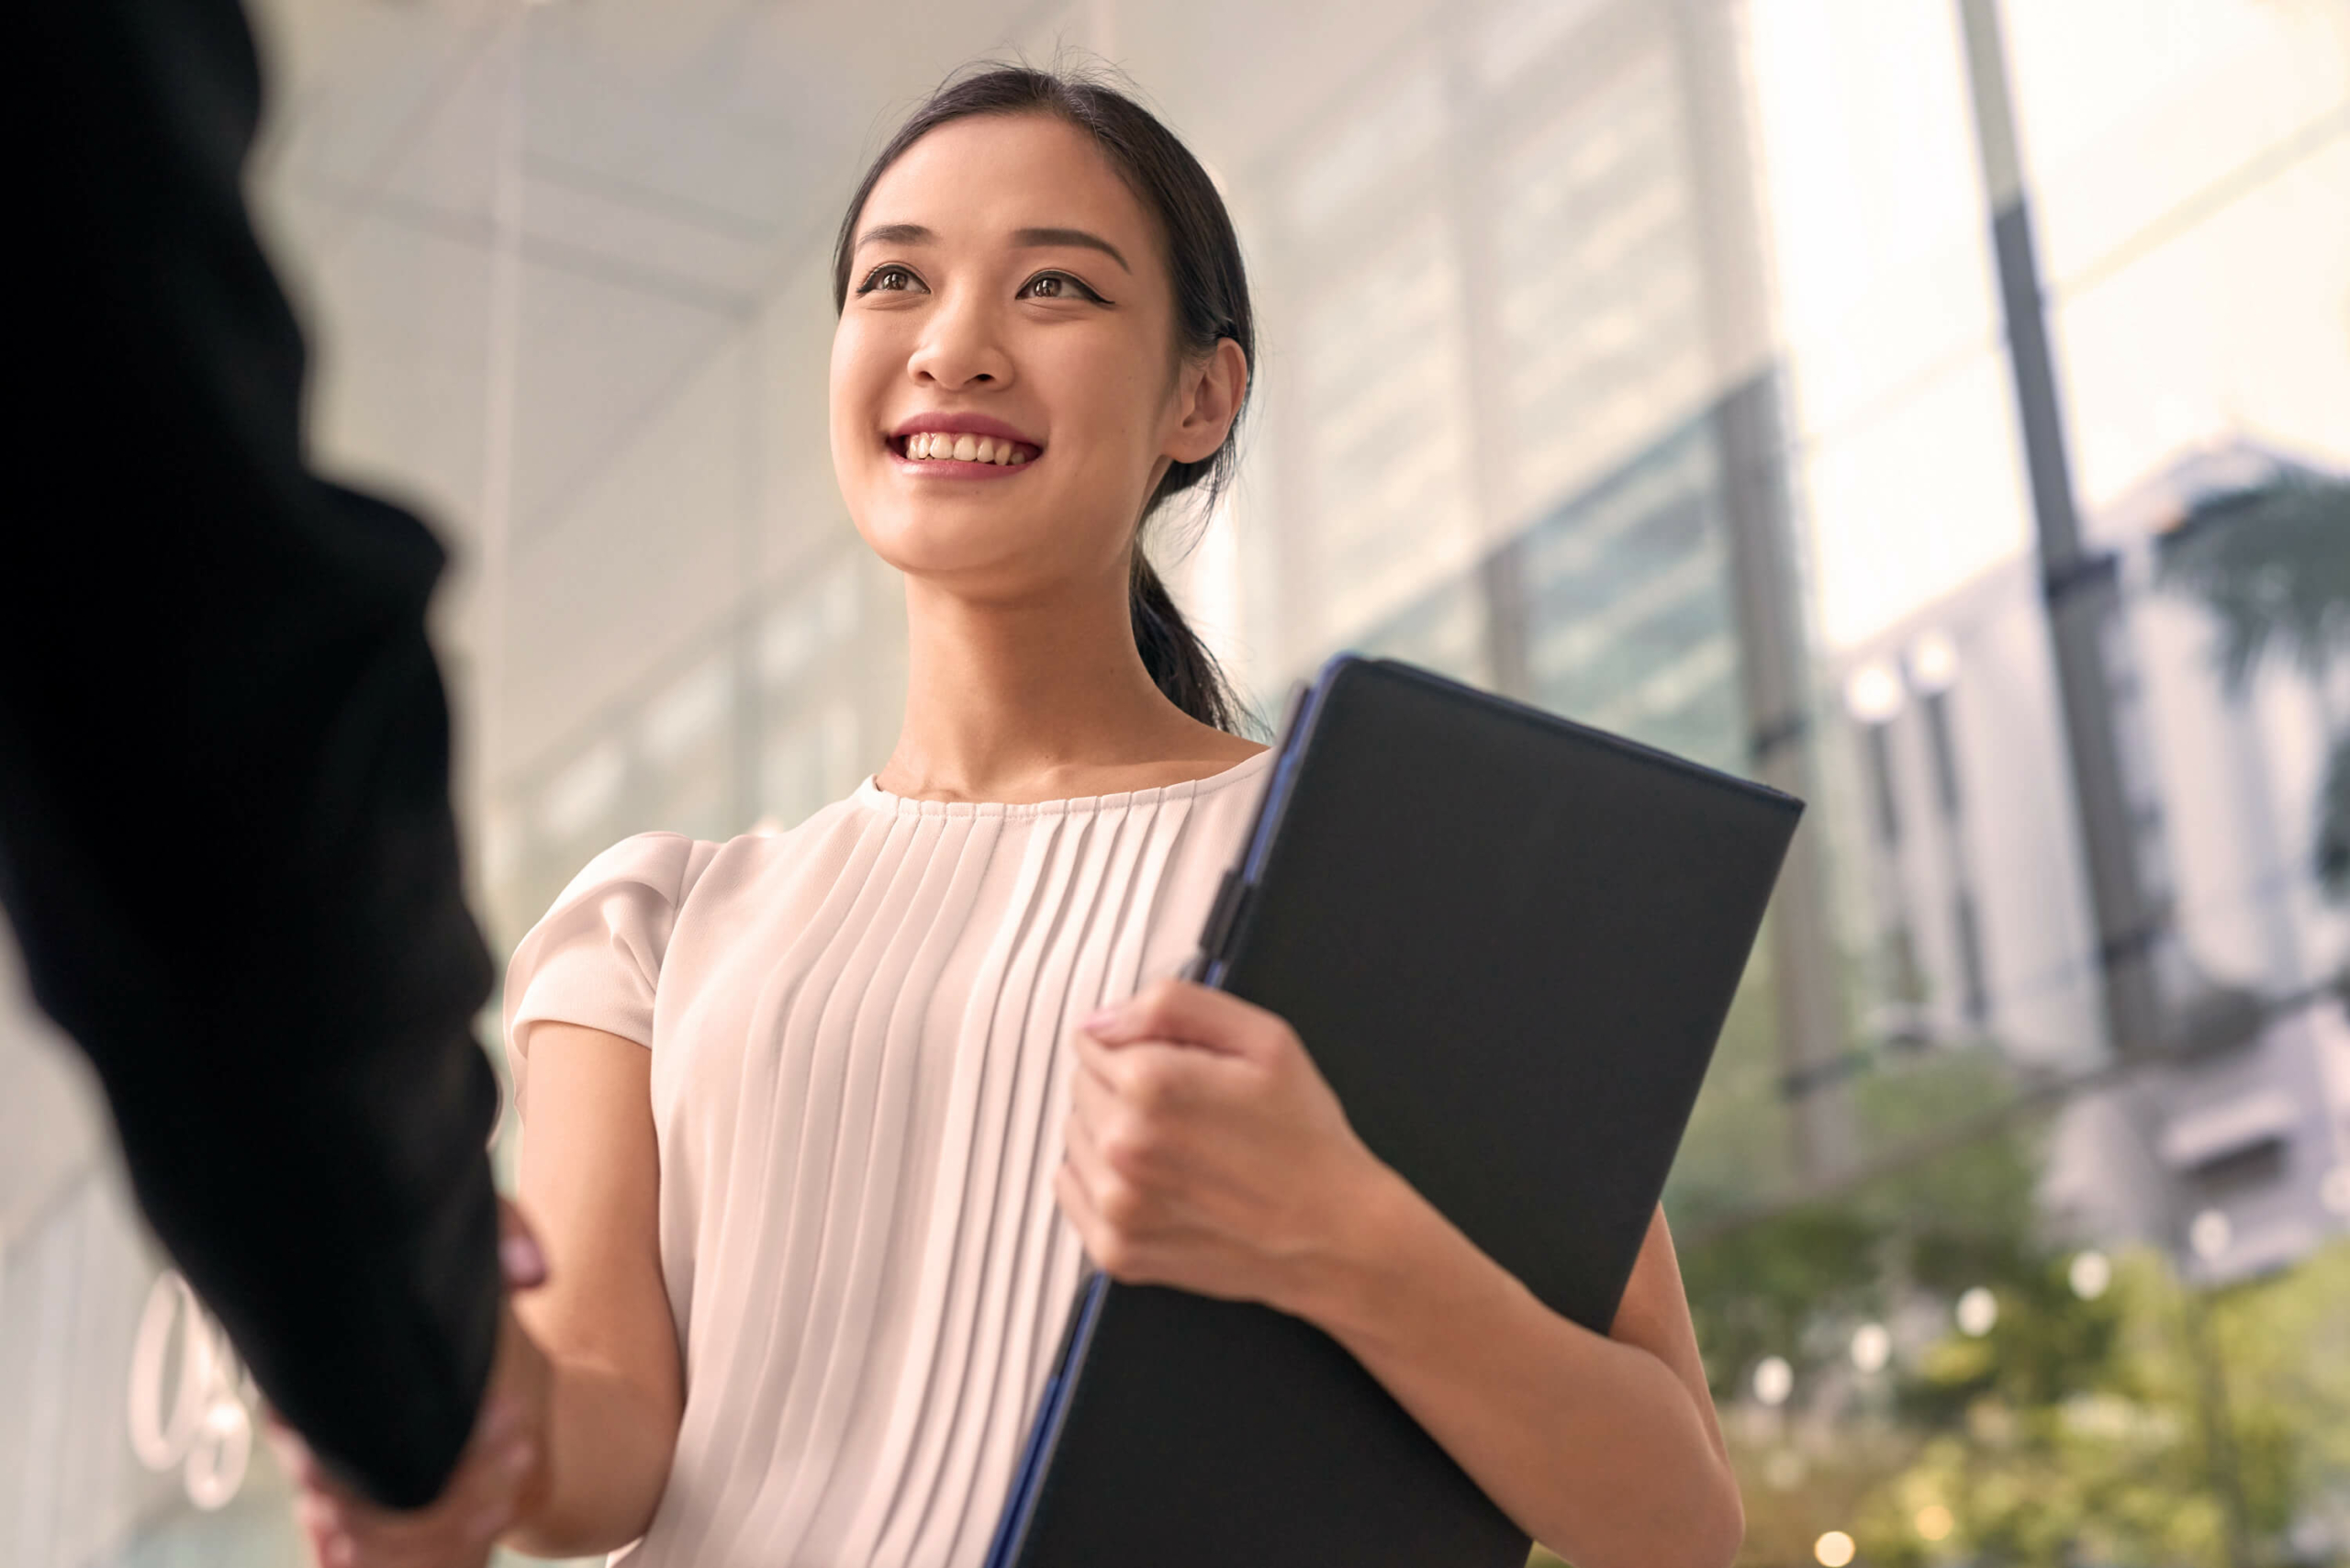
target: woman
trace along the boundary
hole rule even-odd
[[[1298,1040],[1278,1017],[1173,980],[1253,808],[1267,754],[1234,734],[1223,680],[1136,548],[1139,524],[1170,497],[1224,480],[1250,373],[1251,314],[1231,223],[1201,165],[1143,109],[1104,87],[1026,70],[988,70],[943,89],[884,150],[851,205],[837,244],[830,423],[837,478],[862,537],[907,580],[912,671],[903,732],[880,774],[788,834],[714,845],[649,834],[593,862],[517,949],[506,994],[525,1124],[520,1200],[543,1240],[550,1280],[517,1305],[552,1388],[549,1451],[465,1519],[391,1521],[350,1504],[315,1515],[342,1562],[409,1562],[504,1525],[521,1550],[561,1556],[634,1545],[636,1568],[979,1563],[1085,1253],[1114,1276],[1262,1302],[1315,1322],[1359,1357],[1524,1529],[1585,1568],[1727,1563],[1740,1539],[1740,1513],[1662,1216],[1654,1222],[1609,1337],[1553,1315],[1362,1147]]]

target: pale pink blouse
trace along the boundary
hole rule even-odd
[[[534,1025],[556,1020],[599,1028],[648,1046],[659,1157],[661,1264],[685,1362],[686,1407],[672,1474],[647,1535],[626,1552],[632,1568],[960,1568],[980,1563],[1078,1280],[1081,1249],[1053,1200],[1075,1020],[1182,966],[1257,803],[1270,753],[1206,779],[1125,794],[1024,805],[916,802],[866,785],[789,833],[710,844],[658,833],[628,839],[591,862],[515,951],[506,985],[507,1038],[521,1088]]]

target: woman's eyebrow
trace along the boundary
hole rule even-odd
[[[1026,248],[1073,247],[1091,249],[1106,254],[1124,270],[1131,274],[1131,269],[1121,252],[1106,240],[1082,230],[1047,227],[1020,229],[1012,236],[1014,246]]]
[[[874,243],[893,244],[926,244],[934,242],[936,237],[934,231],[922,225],[910,223],[896,223],[878,226],[864,231],[856,242],[858,250]]]

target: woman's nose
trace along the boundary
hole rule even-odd
[[[909,363],[909,374],[949,391],[978,384],[1000,386],[1011,381],[1011,364],[1001,339],[995,314],[983,302],[959,291],[941,297],[930,313],[926,328]]]

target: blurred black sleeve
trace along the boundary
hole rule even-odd
[[[250,226],[239,183],[261,100],[254,47],[234,0],[70,0],[18,12],[16,174],[33,190],[17,207],[18,318],[6,353],[19,388],[0,560],[0,887],[39,1003],[89,1053],[112,1106],[140,1202],[192,1283],[229,1330],[263,1391],[326,1460],[382,1503],[411,1507],[437,1495],[468,1435],[488,1372],[499,1305],[495,1198],[486,1152],[497,1090],[470,1025],[492,981],[487,953],[463,902],[449,792],[447,710],[423,620],[443,555],[417,520],[311,475],[299,436],[304,346]]]

